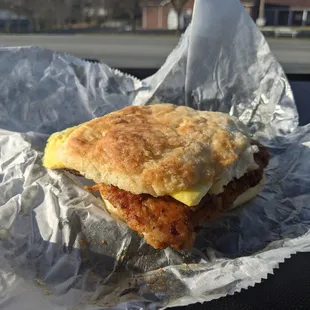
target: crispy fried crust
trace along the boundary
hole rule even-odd
[[[150,195],[146,194],[135,195],[112,186],[107,186],[101,183],[100,190],[101,195],[115,207],[119,216],[123,218],[130,228],[136,231],[145,238],[146,242],[156,248],[166,248],[168,245],[177,249],[191,247],[195,236],[193,227],[190,218],[191,214],[190,209],[181,203],[168,196],[156,198]]]
[[[102,184],[101,183],[90,189],[100,191],[102,197],[110,203],[109,208],[116,208],[112,212],[118,215],[127,223],[129,227],[136,231],[145,238],[146,242],[155,248],[165,248],[169,246],[179,250],[182,249],[192,247],[195,237],[195,228],[202,222],[216,217],[231,208],[235,200],[242,194],[246,192],[250,189],[255,189],[252,193],[257,194],[259,189],[261,189],[260,183],[263,178],[263,170],[268,163],[269,157],[268,151],[259,144],[259,153],[255,154],[255,160],[259,167],[259,169],[246,173],[242,178],[233,180],[225,187],[224,192],[218,195],[213,195],[207,194],[196,208],[189,208],[185,205],[168,196],[155,198],[150,195],[146,194],[135,195],[113,186]]]
[[[98,183],[110,184],[135,194],[147,193],[156,196],[163,196],[177,191],[186,189],[195,184],[206,184],[214,179],[217,172],[223,167],[231,165],[250,144],[246,128],[236,119],[226,114],[215,112],[197,111],[187,107],[168,104],[159,104],[148,106],[131,106],[96,119],[78,127],[69,137],[58,152],[59,159],[63,162],[68,169],[73,169]]]

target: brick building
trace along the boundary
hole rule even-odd
[[[145,29],[176,29],[177,21],[177,15],[173,9],[172,4],[171,6],[171,1],[167,0],[161,0],[163,1],[157,0],[150,0],[146,1],[142,9],[142,27]],[[194,4],[194,0],[190,0],[184,5],[183,12],[182,16],[187,16],[185,15],[191,16]],[[185,27],[183,19],[180,22],[181,26]]]
[[[142,27],[145,29],[175,29],[177,24],[177,15],[174,11],[170,0],[149,0],[145,1],[142,9]],[[194,0],[188,0],[183,9],[180,22],[182,28],[186,27],[187,24],[191,17],[192,12],[194,4]],[[258,4],[259,0],[246,0],[242,2],[248,13],[256,20],[258,13]]]
[[[310,25],[310,0],[264,0],[265,3],[264,8],[264,16],[266,20],[266,25],[297,26]],[[142,9],[142,27],[145,29],[176,29],[177,25],[177,15],[172,6],[170,0],[147,0]],[[249,15],[255,20],[259,17],[259,12],[260,0],[246,0],[241,1]],[[184,7],[181,15],[180,22],[181,28],[185,28],[190,20],[194,4],[194,0],[189,0]]]

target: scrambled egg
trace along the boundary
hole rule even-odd
[[[48,140],[45,150],[44,154],[43,163],[44,167],[48,168],[49,169],[57,169],[66,168],[57,158],[57,151],[66,140],[69,136],[78,126],[74,126],[74,127],[69,128],[61,132],[57,132],[51,135]]]

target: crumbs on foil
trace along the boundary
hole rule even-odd
[[[48,290],[46,289],[43,291],[44,295],[48,296],[52,293]]]
[[[47,284],[41,279],[35,279],[35,280],[40,286],[44,286]]]

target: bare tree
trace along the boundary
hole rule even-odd
[[[84,16],[83,12],[85,5],[85,0],[70,0],[70,11],[69,15],[70,23],[82,23],[84,20]]]
[[[63,28],[69,24],[74,23],[82,23],[87,22],[93,25],[101,24],[109,15],[112,18],[116,16],[124,16],[130,20],[132,26],[132,30],[135,31],[137,14],[139,12],[141,0],[45,0],[43,5],[41,0],[0,0],[0,9],[11,11],[20,16],[26,16],[32,25],[32,29],[37,32],[44,29]],[[10,29],[10,20],[8,17],[7,29]]]
[[[72,14],[73,6],[73,0],[49,0],[51,1],[51,5],[49,7],[52,14],[48,12],[45,12],[46,17],[47,18],[50,16],[49,20],[52,21],[52,25],[56,26],[58,28],[62,29],[67,25],[71,23]]]
[[[49,17],[54,15],[49,12],[53,9],[54,4],[51,0],[45,1],[43,6],[41,0],[2,0],[2,7],[3,9],[3,4],[6,5],[6,9],[11,12],[13,12],[19,16],[24,16],[28,18],[32,25],[33,30],[40,31],[44,23],[48,23],[51,18]]]
[[[173,7],[177,14],[177,27],[178,31],[181,31],[181,27],[180,22],[181,15],[183,11],[184,7],[188,1],[189,0],[171,0],[171,3]]]
[[[136,31],[137,14],[140,8],[140,6],[142,2],[142,0],[106,0],[105,2],[105,6],[109,12],[109,16],[113,18],[117,15],[119,16],[123,15],[127,17],[130,20],[132,31]]]
[[[75,2],[74,8],[75,6],[75,14],[73,15],[76,15],[76,11],[77,7],[81,8],[80,9],[79,16],[80,14],[80,22],[85,22],[92,25],[99,25],[106,19],[107,13],[107,7],[106,2],[107,4],[110,0],[72,0]],[[79,1],[80,5],[76,6],[78,1]]]
[[[132,31],[136,32],[136,16],[137,12],[140,7],[141,0],[130,0],[124,1],[120,0],[119,6],[128,16],[131,22]]]

